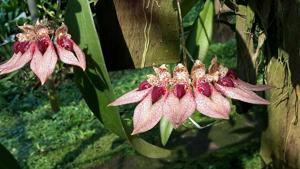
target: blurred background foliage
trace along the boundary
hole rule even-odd
[[[150,169],[163,168],[182,169],[180,168],[230,169],[234,168],[259,169],[263,167],[258,153],[259,145],[259,139],[258,135],[237,143],[225,146],[217,149],[209,137],[210,127],[202,130],[193,129],[193,125],[188,122],[183,127],[172,133],[172,138],[166,146],[176,151],[175,157],[162,160],[148,159],[137,154],[128,143],[107,131],[88,108],[73,80],[72,69],[65,70],[61,68],[56,71],[63,75],[55,80],[61,106],[61,111],[52,114],[47,95],[47,90],[45,86],[40,86],[31,72],[22,70],[0,78],[0,141],[15,157],[23,168],[27,169],[38,168],[48,169],[55,168],[144,168]],[[22,0],[2,0],[0,4],[0,19],[1,23],[0,32],[0,63],[11,56],[11,45],[18,30],[16,26],[25,23],[30,23],[29,13],[26,2]],[[138,85],[152,71],[151,67],[142,69],[126,70],[109,72],[115,95],[119,96]],[[223,43],[219,42],[220,37],[215,38],[209,48],[204,62],[208,65],[212,57],[217,56],[220,62],[231,68],[236,68],[236,41],[232,35]],[[45,17],[49,19],[61,20],[67,0],[57,1],[38,0],[37,5],[39,12],[39,18]],[[186,32],[190,31],[192,24],[204,4],[201,0],[184,18],[184,25]],[[251,114],[247,120],[242,122],[250,125],[231,132],[242,136],[255,131],[256,124]],[[131,124],[132,113],[135,105],[120,106],[121,117]],[[151,131],[141,136],[154,144],[161,145],[157,127]],[[212,123],[209,119],[199,115],[195,119],[202,125]],[[234,109],[232,120],[227,123],[233,127],[239,114]],[[264,111],[259,107],[254,107],[249,111],[255,114]],[[225,143],[230,136],[221,138]],[[219,137],[217,132],[213,137]],[[216,123],[222,125],[222,121]]]

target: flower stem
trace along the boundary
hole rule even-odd
[[[49,101],[51,106],[52,112],[58,112],[60,109],[59,99],[58,95],[56,91],[54,79],[50,78],[49,78],[47,82],[47,93]]]
[[[184,31],[183,22],[181,8],[180,1],[182,0],[176,0],[176,1],[178,16],[179,29],[180,35],[180,51],[182,54],[182,60],[184,65],[186,66],[188,65],[188,61],[186,51],[184,50],[185,46],[185,42]]]

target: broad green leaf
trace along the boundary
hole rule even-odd
[[[153,158],[163,158],[168,157],[171,153],[171,151],[155,146],[135,136],[130,136],[124,127],[117,108],[107,106],[114,98],[111,84],[102,53],[101,47],[97,32],[94,23],[88,0],[69,0],[67,5],[65,17],[65,21],[69,28],[69,31],[75,41],[78,42],[81,48],[85,52],[87,61],[87,69],[84,73],[80,70],[76,70],[77,79],[78,85],[88,106],[99,120],[101,120],[105,127],[122,138],[128,140],[136,151],[145,156]]]
[[[165,146],[168,141],[171,134],[173,130],[173,126],[172,125],[169,121],[169,120],[164,117],[163,117],[161,121],[160,122],[160,133],[162,145],[164,145]]]
[[[13,156],[4,146],[0,144],[0,169],[20,169],[20,168],[17,162]]]
[[[204,5],[203,9],[200,12],[197,19],[194,24],[192,31],[189,36],[187,40],[187,48],[192,56],[196,59],[204,60],[205,57],[208,50],[208,48],[211,42],[213,30],[214,14],[214,1],[212,0],[207,0]]]

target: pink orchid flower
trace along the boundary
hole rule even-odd
[[[136,107],[134,111],[133,120],[133,130],[132,135],[140,133],[147,131],[151,129],[159,122],[163,115],[163,107],[168,91],[167,87],[171,78],[171,74],[168,71],[165,65],[163,65],[158,68],[154,67],[154,71],[156,72],[156,75],[149,75],[147,80],[143,81],[139,86],[139,87],[125,94],[114,101],[107,106],[117,106],[131,103],[140,102]]]
[[[163,107],[163,111],[165,116],[172,124],[174,128],[178,128],[182,123],[192,115],[195,110],[196,106],[193,95],[191,86],[190,85],[191,81],[190,83],[189,73],[186,67],[185,68],[182,64],[178,64],[174,69],[173,73],[173,77],[171,82],[172,84],[164,105]]]
[[[42,86],[53,72],[58,59],[55,48],[51,40],[50,35],[54,32],[43,23],[38,21],[35,26],[30,25],[18,26],[22,31],[22,33],[17,34],[18,41],[15,42],[13,46],[13,56],[6,62],[0,65],[0,75],[6,74],[12,72],[21,68],[30,62],[30,67],[34,74],[40,79]],[[59,52],[59,55],[62,61],[68,64],[72,64],[81,67],[84,71],[85,67],[85,59],[84,55],[78,47],[70,38],[66,33],[62,31],[58,31],[56,40],[57,39],[62,42],[58,42],[59,45],[69,50],[74,50],[78,57],[80,64],[75,63],[68,60],[69,56],[64,55],[71,55],[66,52]],[[61,30],[61,28],[58,29]]]
[[[234,99],[254,104],[261,104],[265,105],[270,103],[266,100],[262,98],[252,91],[263,91],[269,89],[270,87],[266,85],[253,85],[243,81],[238,78],[236,74],[233,70],[230,70],[222,65],[218,65],[216,58],[212,60],[212,62],[208,72],[211,74],[217,74],[220,76],[219,77],[214,83],[215,88],[220,92],[226,96],[231,98]]]
[[[84,71],[86,68],[86,61],[85,56],[84,54],[76,43],[71,39],[71,35],[67,33],[67,29],[66,25],[62,24],[56,31],[55,33],[56,41],[56,46],[57,52],[61,61],[67,64],[69,64],[81,67]]]
[[[214,118],[228,119],[229,117],[230,109],[230,105],[229,101],[218,92],[212,84],[213,80],[217,78],[219,78],[214,75],[209,75],[205,73],[205,65],[200,62],[202,61],[196,60],[196,61],[192,69],[192,71],[191,75],[193,80],[193,84],[194,94],[196,105],[196,109],[201,113],[207,116]]]

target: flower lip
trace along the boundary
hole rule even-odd
[[[146,80],[145,80],[141,83],[140,84],[138,88],[138,91],[144,90],[150,88],[152,85]]]
[[[212,93],[211,88],[209,82],[205,81],[207,80],[199,79],[196,84],[197,90],[202,94],[208,97],[210,97]]]
[[[159,100],[166,92],[166,88],[162,86],[154,86],[152,91],[151,94],[152,102],[153,104]]]
[[[40,50],[42,54],[44,54],[51,42],[50,38],[47,36],[43,36],[45,37],[41,37],[37,42],[38,49]]]
[[[59,45],[64,48],[70,51],[73,51],[73,41],[65,35],[61,36],[60,36],[57,41],[58,45]]]
[[[226,76],[221,78],[220,78],[218,82],[217,83],[223,86],[230,87],[235,87],[233,82],[230,76]]]
[[[235,71],[231,69],[229,70],[228,71],[226,75],[228,77],[232,78],[233,79],[237,79],[237,75]]]
[[[174,89],[174,93],[180,100],[186,93],[186,85],[184,84],[176,84]]]
[[[13,52],[16,53],[21,52],[23,54],[28,50],[29,46],[29,42],[26,41],[22,42],[17,41],[17,43],[16,41],[13,45]]]

